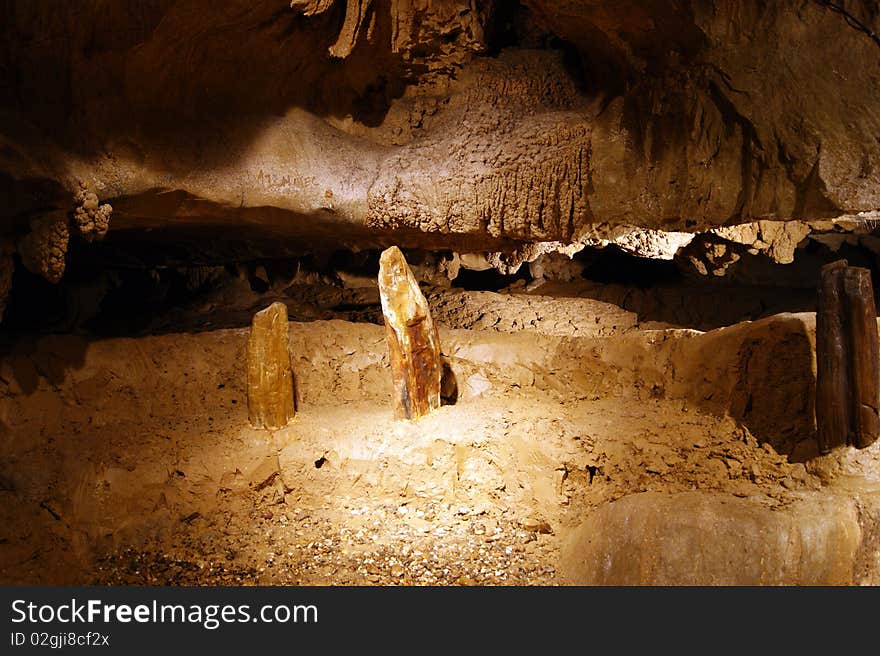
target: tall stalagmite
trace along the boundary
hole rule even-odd
[[[247,382],[249,418],[251,425],[257,428],[279,429],[287,425],[295,414],[293,383],[289,351],[288,322],[287,308],[284,304],[276,302],[254,315],[247,346]]]
[[[880,435],[880,357],[875,304],[870,270],[847,266],[846,260],[824,266],[820,274],[816,332],[817,376],[816,389],[816,414],[819,449],[824,454],[836,447],[849,444],[861,448],[871,445]]]
[[[389,349],[392,373],[395,416],[399,418],[416,419],[439,407],[442,368],[438,333],[431,317],[428,305],[401,251],[395,245],[384,251],[380,258],[379,287]]]

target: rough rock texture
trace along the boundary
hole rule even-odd
[[[797,221],[781,222],[760,221],[733,227],[715,229],[710,233],[726,240],[748,246],[752,252],[764,252],[775,261],[784,264],[793,262],[795,249],[812,232],[809,224]]]
[[[275,302],[266,309],[255,314],[247,342],[247,393],[249,421],[254,428],[280,429],[287,425],[295,416],[293,381],[290,361],[287,308],[284,304]]]
[[[345,4],[345,19],[335,42],[328,49],[330,56],[344,59],[350,55],[361,37],[373,43],[382,38],[376,23],[390,19],[390,38],[382,45],[389,46],[392,53],[399,54],[408,65],[422,65],[430,67],[448,67],[465,62],[470,54],[483,52],[487,49],[484,28],[491,2],[481,6],[476,3],[451,0],[431,0],[427,2],[408,0],[395,0],[388,5],[370,0],[347,0],[340,2],[333,0],[291,0],[290,7],[306,16],[319,15],[329,10],[336,4]]]
[[[96,194],[87,190],[86,185],[81,185],[80,191],[73,197],[77,205],[74,211],[73,222],[82,237],[89,241],[103,238],[108,231],[113,207],[108,204],[100,204]]]
[[[819,451],[826,454],[833,448],[849,444],[863,448],[871,445],[880,435],[880,418],[877,411],[880,406],[880,357],[874,296],[870,270],[847,266],[846,259],[824,266],[820,274],[816,327],[817,393],[816,411]]]
[[[114,229],[205,228],[280,249],[304,242],[356,248],[397,243],[423,247],[510,254],[536,241],[565,245],[595,239],[598,225],[671,232],[673,236],[632,235],[635,250],[664,258],[691,233],[760,221],[760,228],[721,233],[785,263],[804,228],[766,223],[853,215],[880,210],[880,49],[874,39],[822,3],[797,0],[764,4],[630,0],[624,2],[524,0],[521,4],[454,1],[235,0],[210,9],[180,0],[129,0],[110,9],[102,2],[61,5],[8,0],[0,6],[3,43],[0,149],[1,233],[24,233],[32,216],[54,210],[69,212],[81,181],[114,208]],[[86,237],[101,235],[107,216],[91,195],[74,214]],[[852,0],[844,10],[876,33],[880,24],[875,2]],[[172,242],[174,230],[158,234]]]
[[[499,302],[499,295],[489,292],[444,292],[429,292],[428,299],[434,319],[443,324],[460,328],[495,331],[509,333],[532,330],[550,335],[583,337],[604,336],[620,333],[634,327],[638,321],[637,316],[612,304],[588,299],[557,299],[535,295],[521,295],[505,297],[503,302]]]
[[[66,256],[69,240],[69,228],[67,216],[45,215],[33,219],[30,223],[30,232],[18,242],[18,249],[24,265],[33,272],[43,276],[49,282],[56,283],[61,280],[66,266]]]
[[[602,248],[612,245],[632,254],[653,259],[672,260],[680,250],[688,245],[695,238],[692,233],[635,228],[631,226],[616,226],[607,231],[603,230],[604,226],[599,227],[581,238],[581,243],[587,246],[594,246]]]
[[[439,338],[427,301],[421,291],[401,251],[394,245],[381,254],[378,282],[386,333],[394,392],[393,399],[395,417],[417,419],[440,407],[440,392],[442,373]]]
[[[839,585],[857,583],[856,568],[862,536],[857,508],[851,499],[826,493],[808,495],[784,509],[774,510],[754,501],[698,492],[674,495],[648,493],[631,495],[600,508],[568,537],[562,551],[562,568],[567,582],[583,585]]]

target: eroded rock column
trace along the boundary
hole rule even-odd
[[[820,272],[816,332],[817,373],[816,402],[817,432],[820,452],[826,453],[838,446],[850,445],[862,448],[869,446],[880,436],[880,357],[875,304],[870,271],[863,268],[849,267],[845,259],[825,266]]]
[[[394,411],[397,418],[416,419],[440,407],[440,389],[442,370],[438,333],[430,314],[428,304],[403,255],[396,246],[385,249],[380,258],[380,268],[378,280],[392,370]]]
[[[295,412],[293,382],[289,352],[288,317],[286,305],[276,301],[265,309],[255,314],[247,344],[247,384],[249,421],[254,428],[280,429],[284,427],[293,419]]]

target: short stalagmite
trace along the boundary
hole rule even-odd
[[[378,280],[392,370],[395,417],[399,418],[416,419],[440,407],[440,387],[442,371],[438,333],[430,314],[428,305],[401,251],[393,245],[381,254]]]
[[[295,415],[293,383],[289,352],[288,321],[287,307],[283,304],[276,302],[254,315],[247,346],[247,383],[249,422],[256,428],[280,429],[287,425]]]
[[[868,446],[880,436],[880,358],[875,305],[870,270],[847,266],[846,260],[824,266],[820,274],[816,332],[817,378],[816,385],[816,413],[819,448],[823,454],[836,447],[849,444],[861,448]]]

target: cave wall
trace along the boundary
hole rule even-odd
[[[528,387],[545,394],[575,392],[581,399],[629,396],[645,400],[664,398],[678,400],[710,415],[734,417],[757,441],[800,461],[816,454],[813,400],[815,393],[815,363],[810,351],[815,338],[815,320],[811,314],[790,314],[703,333],[691,330],[631,331],[611,340],[604,337],[559,337],[524,331],[514,334],[480,330],[440,330],[440,339],[462,403],[482,394],[497,395]],[[0,364],[0,427],[21,439],[36,439],[68,423],[86,418],[98,424],[174,416],[182,411],[198,416],[211,414],[211,407],[221,404],[246,417],[246,384],[239,366],[244,357],[248,328],[91,341],[72,335],[29,337],[2,345]],[[391,405],[391,388],[382,326],[334,321],[289,324],[296,404],[299,408],[365,401]]]

